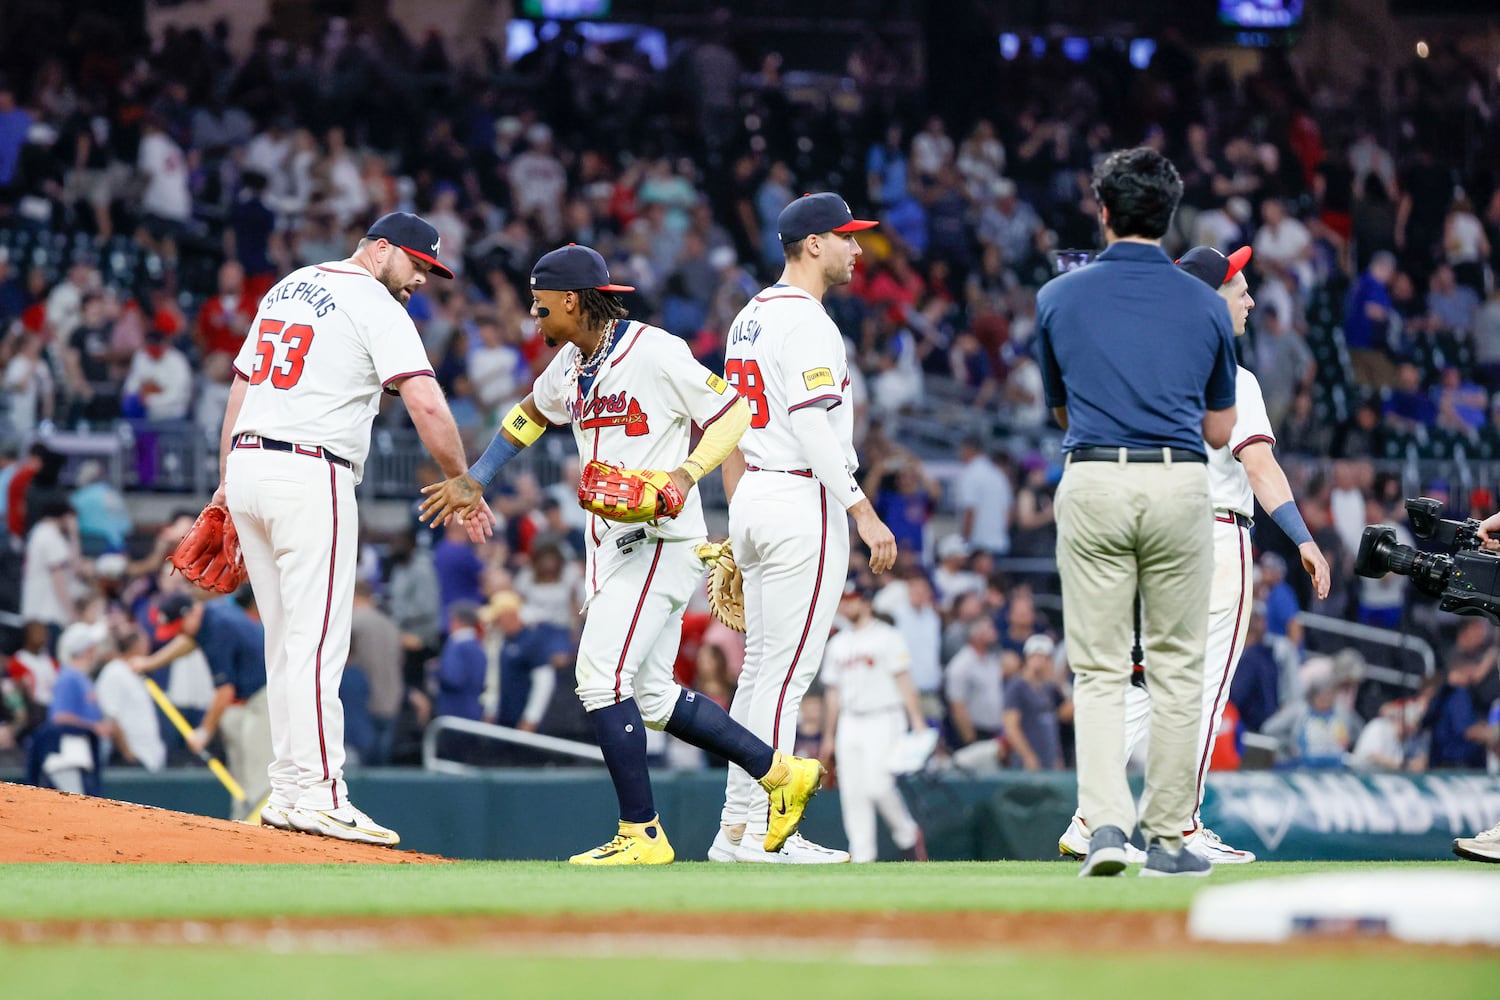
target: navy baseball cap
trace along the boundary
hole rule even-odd
[[[179,634],[183,627],[183,619],[195,603],[189,595],[177,593],[169,595],[161,599],[156,607],[150,612],[149,617],[157,641],[167,641]]]
[[[543,255],[536,263],[531,274],[530,287],[535,290],[577,291],[590,288],[600,291],[618,293],[634,291],[636,287],[611,283],[607,266],[602,256],[592,248],[571,243]]]
[[[854,219],[847,203],[837,194],[825,192],[816,194],[806,194],[787,205],[779,215],[777,225],[779,238],[783,244],[794,242],[810,235],[828,232],[847,233],[869,229],[879,225],[876,221]]]
[[[366,236],[371,239],[385,239],[411,256],[430,264],[433,273],[451,280],[455,275],[449,268],[439,262],[440,238],[438,231],[428,222],[416,215],[402,212],[394,212],[379,218],[368,230]]]
[[[1239,248],[1227,256],[1212,247],[1200,246],[1192,249],[1176,261],[1177,265],[1183,270],[1198,278],[1216,290],[1228,282],[1245,267],[1252,255],[1252,248],[1248,246]]]

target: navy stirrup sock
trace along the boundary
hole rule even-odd
[[[656,816],[647,760],[645,726],[634,698],[590,712],[597,739],[616,790],[622,821],[634,823],[650,822]]]
[[[690,690],[682,690],[665,729],[669,734],[735,763],[753,777],[763,777],[770,769],[774,759],[774,750],[734,720],[715,701]]]

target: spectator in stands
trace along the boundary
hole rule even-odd
[[[1284,710],[1265,725],[1265,734],[1281,738],[1284,759],[1293,765],[1308,768],[1343,768],[1355,738],[1355,731],[1347,714],[1336,705],[1334,677],[1329,663],[1329,669],[1316,672],[1308,684],[1305,700]]]
[[[1262,387],[1268,417],[1273,428],[1281,425],[1296,393],[1313,385],[1317,371],[1315,359],[1304,338],[1271,311],[1257,318],[1255,346],[1255,370]],[[1285,443],[1278,440],[1278,445],[1285,449]]]
[[[1038,633],[1024,643],[1022,669],[1006,682],[1003,696],[1005,737],[1013,752],[1012,761],[1026,770],[1052,770],[1063,765],[1059,721],[1072,721],[1072,704],[1058,687],[1055,679],[1054,642],[1049,636]]]
[[[114,350],[110,316],[110,300],[103,292],[89,291],[83,296],[80,322],[67,341],[64,356],[65,384],[71,401],[69,417],[71,421],[108,421],[120,416],[118,377],[121,359]]]
[[[245,292],[245,268],[236,260],[229,260],[220,265],[217,281],[218,292],[199,307],[193,326],[192,340],[201,360],[215,354],[225,354],[232,360],[238,353],[248,332],[257,310],[257,300]]]
[[[937,564],[933,571],[933,586],[941,608],[945,614],[952,611],[956,601],[968,594],[983,594],[986,584],[984,578],[968,568],[970,547],[960,535],[945,535],[936,546]]]
[[[1301,611],[1295,590],[1287,579],[1286,562],[1281,556],[1273,552],[1264,552],[1257,563],[1256,601],[1264,605],[1266,630],[1270,635],[1287,637],[1296,645],[1301,646],[1302,629],[1297,617]]]
[[[143,633],[130,622],[116,623],[109,640],[109,647],[114,653],[100,670],[95,685],[99,706],[104,715],[116,722],[119,732],[113,748],[125,763],[138,765],[149,772],[159,772],[166,766],[167,749],[161,733],[157,709],[142,677],[129,667],[128,658],[146,653],[147,642]]]
[[[946,666],[944,688],[956,748],[984,740],[993,740],[1000,736],[1004,728],[1003,708],[1006,680],[1001,653],[996,645],[997,635],[992,623],[982,617],[971,627],[966,644]]]
[[[1005,556],[1011,550],[1010,527],[1014,502],[1014,493],[1009,476],[998,467],[983,450],[983,442],[976,436],[968,435],[960,443],[958,455],[961,467],[953,485],[954,504],[960,520],[960,536],[973,549],[981,549],[995,556]]]
[[[58,665],[48,651],[51,644],[47,623],[36,620],[28,620],[23,623],[20,647],[11,655],[7,663],[7,677],[14,683],[17,694],[31,710],[40,708],[43,715],[50,704],[58,670]]]
[[[1394,307],[1389,289],[1396,275],[1396,258],[1389,251],[1380,251],[1372,255],[1369,265],[1351,289],[1346,303],[1343,327],[1345,341],[1357,381],[1366,386],[1379,387],[1389,383],[1394,373],[1386,351]]]
[[[867,193],[872,203],[879,209],[889,209],[905,197],[909,188],[908,165],[903,146],[903,132],[899,123],[891,122],[886,129],[882,141],[871,146],[866,156]]]
[[[145,185],[141,197],[142,225],[137,237],[168,260],[175,261],[179,255],[178,243],[187,233],[192,217],[192,197],[189,185],[190,167],[187,156],[166,128],[167,123],[158,113],[147,113],[142,125],[142,136],[139,147],[137,168]]]
[[[375,604],[374,591],[368,581],[356,582],[352,614],[349,665],[365,674],[369,691],[367,706],[374,732],[369,751],[363,762],[372,766],[382,766],[390,762],[398,719],[405,700],[406,687],[403,677],[403,638],[396,623]]]
[[[114,484],[105,479],[102,464],[97,460],[91,459],[79,464],[76,476],[76,487],[70,496],[70,506],[76,514],[81,554],[92,557],[108,552],[124,552],[126,540],[134,529],[134,520],[125,497]]]
[[[923,702],[924,713],[929,720],[944,718],[940,692],[943,687],[943,671],[940,657],[942,620],[935,607],[931,584],[920,568],[906,570],[904,578],[887,584],[877,593],[873,602],[874,611],[889,618],[905,640],[911,658],[909,672]]]
[[[996,245],[1001,251],[1005,262],[1012,267],[1020,265],[1030,253],[1036,234],[1044,227],[1041,218],[1030,203],[1020,199],[1015,181],[1002,177],[991,185],[988,202],[980,212],[976,225],[976,234],[983,243]]]
[[[1469,662],[1457,662],[1448,667],[1428,706],[1421,723],[1423,732],[1429,736],[1428,765],[1430,769],[1482,769],[1486,762],[1487,735],[1485,724],[1488,704],[1477,704],[1483,667]]]
[[[20,613],[25,618],[43,623],[54,639],[76,618],[77,608],[73,588],[82,571],[77,516],[65,501],[51,501],[39,510],[39,517],[27,536],[23,566]]]
[[[26,142],[33,120],[27,111],[17,106],[14,89],[6,82],[0,79],[0,209],[6,215],[19,197],[18,170],[21,160],[21,151]]]
[[[1481,293],[1470,286],[1456,282],[1455,270],[1452,266],[1444,264],[1437,267],[1430,280],[1426,303],[1429,320],[1438,329],[1466,335],[1472,331],[1481,300]]]
[[[99,742],[118,738],[119,728],[101,711],[93,679],[101,663],[101,647],[105,639],[104,626],[73,623],[58,638],[59,671],[47,717],[48,726],[57,734],[56,750],[43,758],[40,765],[54,787],[66,792],[98,794]],[[33,738],[41,741],[41,733]]]
[[[124,398],[122,409],[125,416],[155,422],[181,421],[188,418],[192,401],[194,380],[191,366],[184,354],[171,344],[167,336],[154,328],[146,332],[143,346],[133,357],[122,388]]]
[[[54,414],[54,393],[55,381],[44,355],[47,341],[41,334],[27,333],[22,335],[19,348],[4,369],[4,388],[8,397],[11,432],[18,437],[29,438],[43,421],[52,421]]]
[[[1352,768],[1363,771],[1404,771],[1419,773],[1426,770],[1427,752],[1420,730],[1420,726],[1432,689],[1427,689],[1416,696],[1391,700],[1382,705],[1376,718],[1369,721],[1356,741],[1349,763]]]
[[[1473,439],[1486,421],[1489,402],[1488,393],[1480,386],[1466,379],[1463,372],[1457,367],[1448,367],[1443,370],[1440,383],[1436,390],[1436,426]]]
[[[1016,583],[1010,587],[1006,594],[1004,610],[996,622],[998,641],[1005,652],[1014,658],[1013,666],[1018,666],[1025,644],[1032,636],[1045,631],[1045,623],[1036,608],[1034,595],[1031,586],[1025,583]]]
[[[929,183],[937,179],[944,169],[953,165],[955,156],[954,141],[947,135],[945,123],[939,115],[930,115],[923,129],[912,138],[910,160],[913,176],[918,183]]]
[[[487,675],[487,657],[480,638],[478,608],[474,602],[464,599],[453,603],[448,611],[449,631],[438,661],[434,664],[430,684],[433,695],[433,714],[480,722],[483,717],[481,701]],[[448,733],[438,751],[444,756],[473,763],[478,757],[479,744],[468,734]]]
[[[537,541],[532,547],[530,564],[519,571],[515,579],[515,590],[526,595],[529,620],[533,623],[550,623],[567,632],[577,624],[578,614],[583,601],[582,572],[577,561],[570,562],[565,559],[562,549],[555,543]]]
[[[442,531],[441,539],[432,547],[431,562],[435,571],[441,614],[439,627],[451,628],[451,622],[445,625],[453,607],[459,602],[469,602],[476,606],[483,600],[480,579],[484,565],[475,549],[469,542],[464,528],[451,521]]]
[[[476,400],[487,420],[506,411],[511,404],[518,401],[530,382],[530,372],[518,347],[505,341],[499,320],[491,313],[477,318],[474,324],[475,337],[470,339],[466,360],[468,377],[473,386]]]
[[[1485,387],[1492,392],[1500,388],[1500,282],[1483,306],[1476,313],[1472,338],[1476,375]]]
[[[544,717],[560,673],[573,666],[575,647],[566,627],[548,621],[534,619],[528,624],[523,612],[529,610],[515,591],[503,591],[495,595],[482,611],[482,617],[499,631],[502,641],[499,657],[499,700],[495,721],[500,725],[536,733]]]
[[[1491,253],[1491,245],[1483,225],[1476,215],[1473,204],[1466,195],[1459,192],[1449,207],[1444,223],[1442,241],[1444,265],[1455,276],[1460,286],[1468,289],[1476,301],[1484,295],[1485,289],[1484,263]],[[1467,327],[1451,326],[1453,330]]]
[[[941,495],[941,487],[927,472],[920,460],[907,450],[892,451],[874,460],[868,468],[863,485],[867,494],[873,496],[876,512],[892,531],[900,550],[921,554],[928,552],[927,527],[934,514],[937,500]]]
[[[1402,434],[1413,436],[1436,425],[1437,408],[1432,398],[1424,388],[1420,371],[1412,363],[1404,362],[1398,366],[1395,384],[1390,391],[1383,408],[1383,413],[1386,426]]]

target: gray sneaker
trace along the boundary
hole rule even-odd
[[[1116,826],[1106,825],[1095,829],[1089,841],[1087,854],[1078,877],[1111,876],[1117,875],[1125,870],[1127,863],[1126,845],[1127,838],[1124,832]]]
[[[1213,869],[1212,863],[1193,851],[1183,848],[1174,853],[1162,845],[1159,840],[1153,839],[1148,848],[1146,863],[1140,873],[1142,877],[1172,877],[1179,876],[1202,877],[1210,875]]]

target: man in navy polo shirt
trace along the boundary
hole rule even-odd
[[[1224,447],[1234,426],[1236,361],[1229,308],[1213,289],[1176,267],[1160,245],[1182,193],[1182,180],[1170,162],[1150,148],[1116,150],[1096,169],[1093,184],[1107,248],[1094,263],[1054,278],[1038,293],[1036,350],[1048,403],[1064,430],[1065,471],[1055,500],[1068,655],[1074,672],[1079,810],[1095,830],[1081,875],[1115,875],[1125,870],[1125,843],[1136,814],[1122,755],[1125,696],[1130,683],[1133,598],[1141,594],[1143,631],[1153,697],[1146,805],[1139,821],[1149,846],[1144,875],[1207,874],[1212,865],[1182,848],[1184,831],[1192,830],[1204,645],[1213,562],[1212,514],[1205,445]]]

